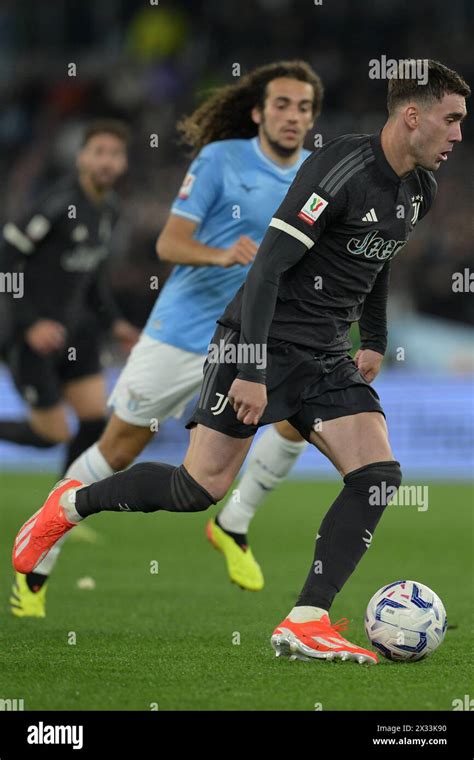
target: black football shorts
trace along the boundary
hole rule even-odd
[[[32,408],[46,409],[58,403],[62,397],[62,385],[101,372],[100,351],[97,329],[87,326],[66,338],[66,347],[45,356],[41,355],[32,350],[21,337],[8,350],[7,359],[14,383],[19,393]],[[75,348],[75,353],[71,352],[71,348]]]
[[[307,441],[312,431],[322,422],[363,412],[383,412],[378,395],[358,370],[351,356],[347,354],[316,354],[307,348],[284,341],[269,338],[267,343],[266,380],[268,404],[257,426],[244,424],[238,420],[227,396],[230,387],[238,372],[235,358],[240,333],[219,324],[211,343],[222,348],[217,361],[215,353],[210,352],[204,365],[204,375],[199,399],[186,427],[190,429],[199,423],[235,438],[246,438],[254,435],[259,427],[287,419]],[[237,347],[233,352],[231,345]]]

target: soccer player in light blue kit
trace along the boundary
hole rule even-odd
[[[270,64],[253,70],[236,84],[222,87],[179,126],[186,141],[197,154],[187,173],[156,247],[159,257],[176,265],[153,309],[141,337],[128,359],[109,400],[114,411],[100,440],[81,455],[65,474],[88,485],[130,465],[166,418],[181,416],[187,403],[201,387],[203,365],[217,319],[242,284],[269,223],[309,151],[302,149],[304,139],[321,109],[323,89],[320,79],[305,61],[289,61]],[[261,590],[265,580],[247,542],[247,529],[255,511],[269,490],[283,480],[306,443],[289,423],[283,421],[267,429],[255,446],[239,488],[241,501],[230,500],[216,518],[207,524],[207,537],[225,555],[231,581],[250,590]],[[36,582],[43,585],[53,567],[60,549],[58,543],[35,569]],[[38,613],[44,616],[44,601]]]

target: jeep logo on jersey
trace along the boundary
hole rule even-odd
[[[322,213],[328,204],[329,203],[315,193],[313,193],[306,202],[298,214],[298,217],[308,224],[312,226]]]
[[[87,272],[94,271],[98,266],[108,255],[108,248],[103,245],[92,247],[78,245],[74,250],[65,251],[61,257],[61,264],[64,270],[71,272]]]
[[[350,239],[347,245],[347,250],[354,255],[364,255],[365,258],[376,258],[383,260],[393,258],[400,249],[406,244],[406,240],[385,240],[379,236],[378,229],[367,234],[363,239],[355,238]]]

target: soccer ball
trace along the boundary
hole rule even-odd
[[[365,630],[371,644],[387,658],[394,661],[416,661],[431,655],[443,641],[447,626],[446,611],[439,597],[429,588],[421,583],[407,580],[400,580],[385,586],[377,591],[368,603],[365,619]]]

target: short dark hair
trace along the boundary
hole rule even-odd
[[[471,94],[471,89],[460,74],[437,61],[428,58],[428,76],[426,84],[420,84],[416,77],[404,78],[395,76],[390,78],[388,86],[387,105],[389,115],[392,115],[399,105],[410,100],[416,100],[425,105],[429,105],[436,100],[440,101],[446,94],[458,94],[466,98]]]
[[[82,146],[84,147],[91,138],[99,134],[111,134],[122,140],[127,146],[130,141],[130,130],[127,124],[117,119],[98,119],[91,122],[85,127],[83,135]]]

